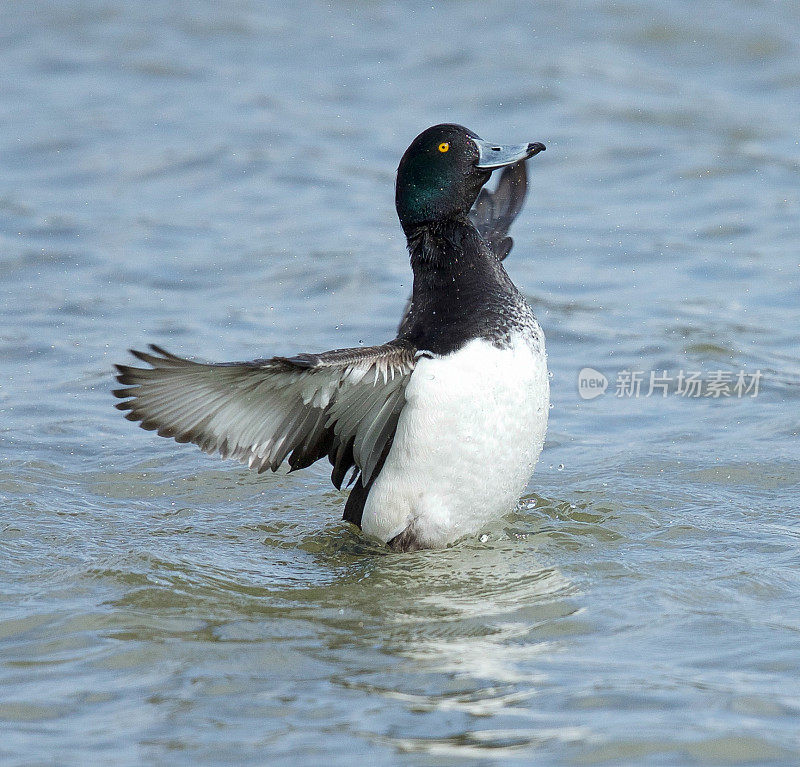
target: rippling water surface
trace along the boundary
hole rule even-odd
[[[0,10],[0,360],[0,760],[4,764],[352,764],[355,758],[378,764],[797,764],[800,760],[800,536],[798,422],[800,418],[800,7],[794,2],[555,2],[331,3],[75,2],[5,3]],[[393,171],[407,143],[429,123],[460,121],[490,140],[542,140],[549,150],[532,161],[530,201],[515,227],[509,270],[529,298],[547,334],[554,404],[545,452],[520,507],[481,536],[440,552],[392,555],[339,522],[344,497],[329,486],[327,468],[261,477],[137,429],[112,408],[110,365],[147,341],[208,359],[238,359],[383,341],[391,337],[410,286],[410,270],[393,207]],[[757,396],[685,397],[671,385],[646,397],[651,371],[676,378],[682,369],[711,377],[761,374]],[[591,401],[578,397],[577,372],[586,366],[606,375],[609,390]],[[644,376],[640,397],[616,396],[625,370]]]

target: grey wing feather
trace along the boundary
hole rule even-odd
[[[260,471],[275,470],[287,459],[292,470],[304,467],[327,455],[333,466],[332,480],[339,488],[348,470],[355,466],[367,483],[384,450],[391,441],[405,400],[405,387],[415,366],[414,347],[394,342],[384,345],[235,363],[204,363],[183,359],[151,345],[151,352],[131,352],[149,368],[117,365],[118,381],[125,386],[114,391],[115,396],[125,399],[116,406],[127,413],[126,418],[179,442],[193,442],[205,451],[236,459]]]
[[[511,225],[522,209],[527,191],[527,175],[526,162],[523,161],[503,169],[496,188],[492,193],[485,188],[481,190],[470,212],[470,219],[491,248],[500,261],[508,255],[514,241],[507,235]]]

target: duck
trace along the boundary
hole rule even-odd
[[[526,161],[546,149],[543,143],[492,144],[461,125],[447,123],[429,127],[415,138],[400,159],[395,182],[395,206],[407,243],[413,275],[412,292],[394,339],[381,344],[235,362],[211,363],[179,357],[152,343],[147,351],[129,350],[146,367],[130,364],[115,365],[120,388],[113,391],[126,418],[180,443],[193,443],[206,452],[241,461],[261,473],[285,465],[294,472],[327,457],[332,467],[331,480],[336,489],[350,487],[342,518],[397,552],[442,548],[475,534],[513,509],[529,481],[544,444],[549,410],[549,381],[544,334],[532,310],[502,265],[513,244],[507,232],[523,203],[527,187]],[[490,193],[484,186],[496,169],[503,169],[496,191]]]

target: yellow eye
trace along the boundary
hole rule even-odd
[[[438,148],[439,152],[444,153],[448,152],[450,147],[449,143],[445,142],[443,142],[438,145]]]

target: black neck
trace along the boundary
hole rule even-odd
[[[410,228],[406,233],[412,268],[416,274],[418,268],[428,268],[448,270],[456,263],[462,260],[466,251],[476,255],[485,249],[479,233],[467,218],[452,218],[441,221],[430,222]]]
[[[503,322],[503,310],[518,299],[518,294],[502,266],[473,225],[465,217],[434,222],[412,228],[407,233],[414,279],[411,310],[399,334],[423,349],[439,354],[450,353],[474,337],[490,337]]]

